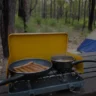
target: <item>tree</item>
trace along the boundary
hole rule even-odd
[[[64,5],[65,1],[63,0],[57,0],[57,5],[58,3],[57,9],[58,7],[57,12],[57,19],[61,18],[63,16],[64,10]]]
[[[0,34],[2,30],[2,13],[3,5],[2,7],[3,3],[3,0],[0,0]]]
[[[79,0],[78,12],[78,22],[80,19],[80,12],[81,12],[80,8],[81,4],[81,0]]]
[[[27,32],[27,23],[29,19],[30,15],[31,17],[32,12],[36,6],[37,4],[37,0],[35,0],[35,3],[32,9],[32,2],[33,4],[32,0],[19,0],[19,5],[18,16],[21,17],[22,21],[23,19],[24,27],[24,32]]]
[[[54,5],[53,17],[56,18],[56,0],[53,1]]]
[[[2,12],[2,17],[1,15],[2,19],[1,30],[0,29],[1,33],[0,31],[1,34],[2,44],[4,57],[8,57],[9,54],[7,53],[9,52],[8,49],[8,35],[11,33],[15,32],[14,26],[15,22],[15,14],[16,4],[16,0],[2,0],[3,9]]]
[[[65,23],[68,23],[68,9],[66,7],[65,14]]]
[[[75,8],[74,7],[75,5],[73,1],[72,5],[73,9],[72,7],[72,26],[74,22],[74,14]]]
[[[85,0],[84,3],[85,3],[84,6],[84,21],[82,30],[85,28],[86,20],[85,21],[86,17],[86,6],[87,0]]]
[[[94,14],[95,6],[95,0],[91,0],[91,7],[89,17],[88,28],[91,32],[92,30],[92,26],[94,18]]]
[[[89,4],[88,8],[89,10],[88,9],[89,14],[87,15],[90,15],[91,5],[91,0],[89,0],[89,2],[88,6]]]
[[[32,12],[36,6],[38,2],[38,0],[35,0],[35,3],[34,6],[32,6],[33,5],[33,0],[25,0],[25,1],[24,0],[19,0],[18,16],[20,16],[22,18],[24,17],[24,11],[25,11],[25,7],[26,7],[27,9],[26,9],[26,13],[29,13],[27,15],[30,15],[31,16]],[[24,6],[26,4],[26,6]],[[24,4],[24,3],[26,3]],[[26,1],[26,2],[25,1]]]
[[[46,18],[47,16],[46,12],[47,14],[47,2],[46,4],[47,1],[46,0],[42,0],[42,18]]]
[[[52,12],[53,14],[52,10],[53,11],[52,9],[53,5],[52,4],[52,0],[50,2],[50,18],[52,18]]]
[[[18,15],[22,18],[24,25],[24,32],[27,32],[27,23],[29,19],[29,12],[30,14],[29,10],[30,8],[29,4],[29,0],[19,0],[19,14]]]
[[[72,12],[72,0],[70,0],[70,17],[69,22],[71,22]]]
[[[30,0],[30,6],[29,13],[31,17],[32,12],[35,8],[38,3],[38,0],[35,0],[35,3],[33,7],[32,4],[33,3],[32,0]]]

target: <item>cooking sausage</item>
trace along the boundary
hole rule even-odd
[[[23,73],[28,72],[39,72],[47,69],[49,68],[43,65],[40,65],[33,62],[29,62],[29,63],[16,67],[14,67],[14,70],[17,72],[25,72]]]

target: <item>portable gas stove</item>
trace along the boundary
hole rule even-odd
[[[57,72],[57,71],[52,69],[48,75],[41,78],[38,78],[38,79],[34,81],[30,80],[25,81],[25,80],[20,81],[16,81],[16,82],[10,84],[9,87],[9,96],[28,96],[37,95],[41,94],[54,92],[63,90],[68,89],[80,88],[83,87],[84,83],[83,78],[79,76],[79,75],[74,72],[70,73],[63,73]]]

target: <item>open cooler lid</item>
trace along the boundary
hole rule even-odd
[[[30,58],[42,58],[48,60],[50,60],[51,56],[61,54],[65,54],[63,53],[67,52],[67,51],[68,35],[65,33],[16,33],[9,35],[9,64],[13,62],[21,59]]]

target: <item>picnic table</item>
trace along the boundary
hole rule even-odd
[[[65,91],[61,91],[53,93],[52,96],[96,96],[95,93],[96,95],[96,64],[94,63],[84,63],[84,74],[82,76],[83,78],[87,78],[85,79],[84,80],[84,86],[80,91],[80,93],[73,93],[66,90]],[[92,60],[96,59],[96,53],[83,53],[80,55],[84,58],[82,59],[92,59]],[[4,87],[0,87],[0,96],[8,96],[8,86],[2,86]],[[87,67],[90,67],[90,69],[87,69]]]

